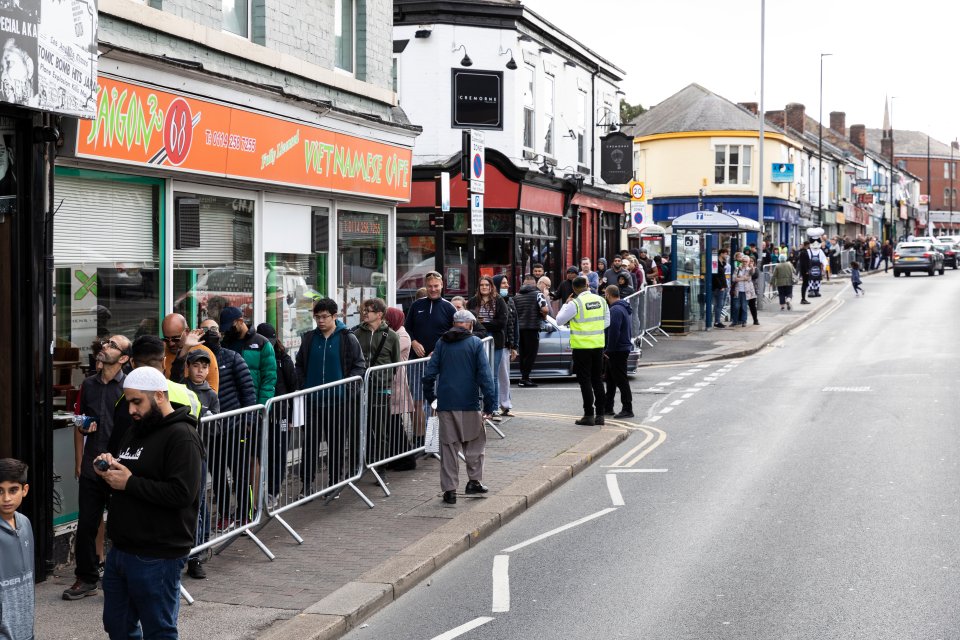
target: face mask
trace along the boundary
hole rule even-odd
[[[239,334],[236,328],[232,327],[223,335],[229,340],[235,340],[239,339]]]
[[[214,350],[219,347],[220,343],[220,335],[216,330],[210,329],[204,335],[202,339],[202,343],[206,346],[212,350]]]
[[[500,292],[501,297],[507,297],[509,293],[509,290],[503,289],[501,289]]]

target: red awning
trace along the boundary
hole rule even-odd
[[[624,213],[624,203],[620,201],[606,199],[588,195],[581,192],[574,195],[572,199],[571,203],[575,205],[587,207],[612,213],[620,214]]]

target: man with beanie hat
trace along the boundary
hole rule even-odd
[[[460,310],[453,315],[453,326],[436,344],[422,379],[425,399],[431,403],[436,400],[436,411],[439,417],[441,460],[441,487],[445,504],[455,504],[459,467],[458,453],[463,452],[469,480],[464,491],[468,494],[486,493],[488,489],[482,483],[484,452],[486,438],[483,421],[493,413],[497,402],[488,360],[482,341],[471,333],[476,318],[468,310]],[[482,393],[483,410],[481,416],[480,397]]]
[[[108,452],[98,456],[94,465],[97,473],[112,490],[108,531],[112,546],[107,558],[103,583],[104,599],[103,626],[111,639],[138,637],[177,637],[180,576],[194,542],[199,510],[203,447],[187,407],[174,408],[170,403],[166,380],[162,373],[150,367],[139,367],[124,379],[124,391],[134,425],[124,435],[117,458]],[[102,461],[107,464],[106,471],[97,465]]]

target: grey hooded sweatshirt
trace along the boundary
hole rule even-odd
[[[34,542],[32,528],[28,518],[18,512],[15,515],[16,531],[4,520],[0,519],[0,640],[32,640],[34,636]]]

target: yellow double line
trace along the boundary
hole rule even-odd
[[[644,440],[634,447],[607,468],[629,468],[636,464],[662,444],[666,440],[667,434],[660,429],[646,425],[638,425],[619,420],[613,420],[606,418],[604,426],[612,426],[640,432],[644,434]],[[577,416],[559,414],[516,412],[517,417],[546,418],[568,420],[576,420]]]

